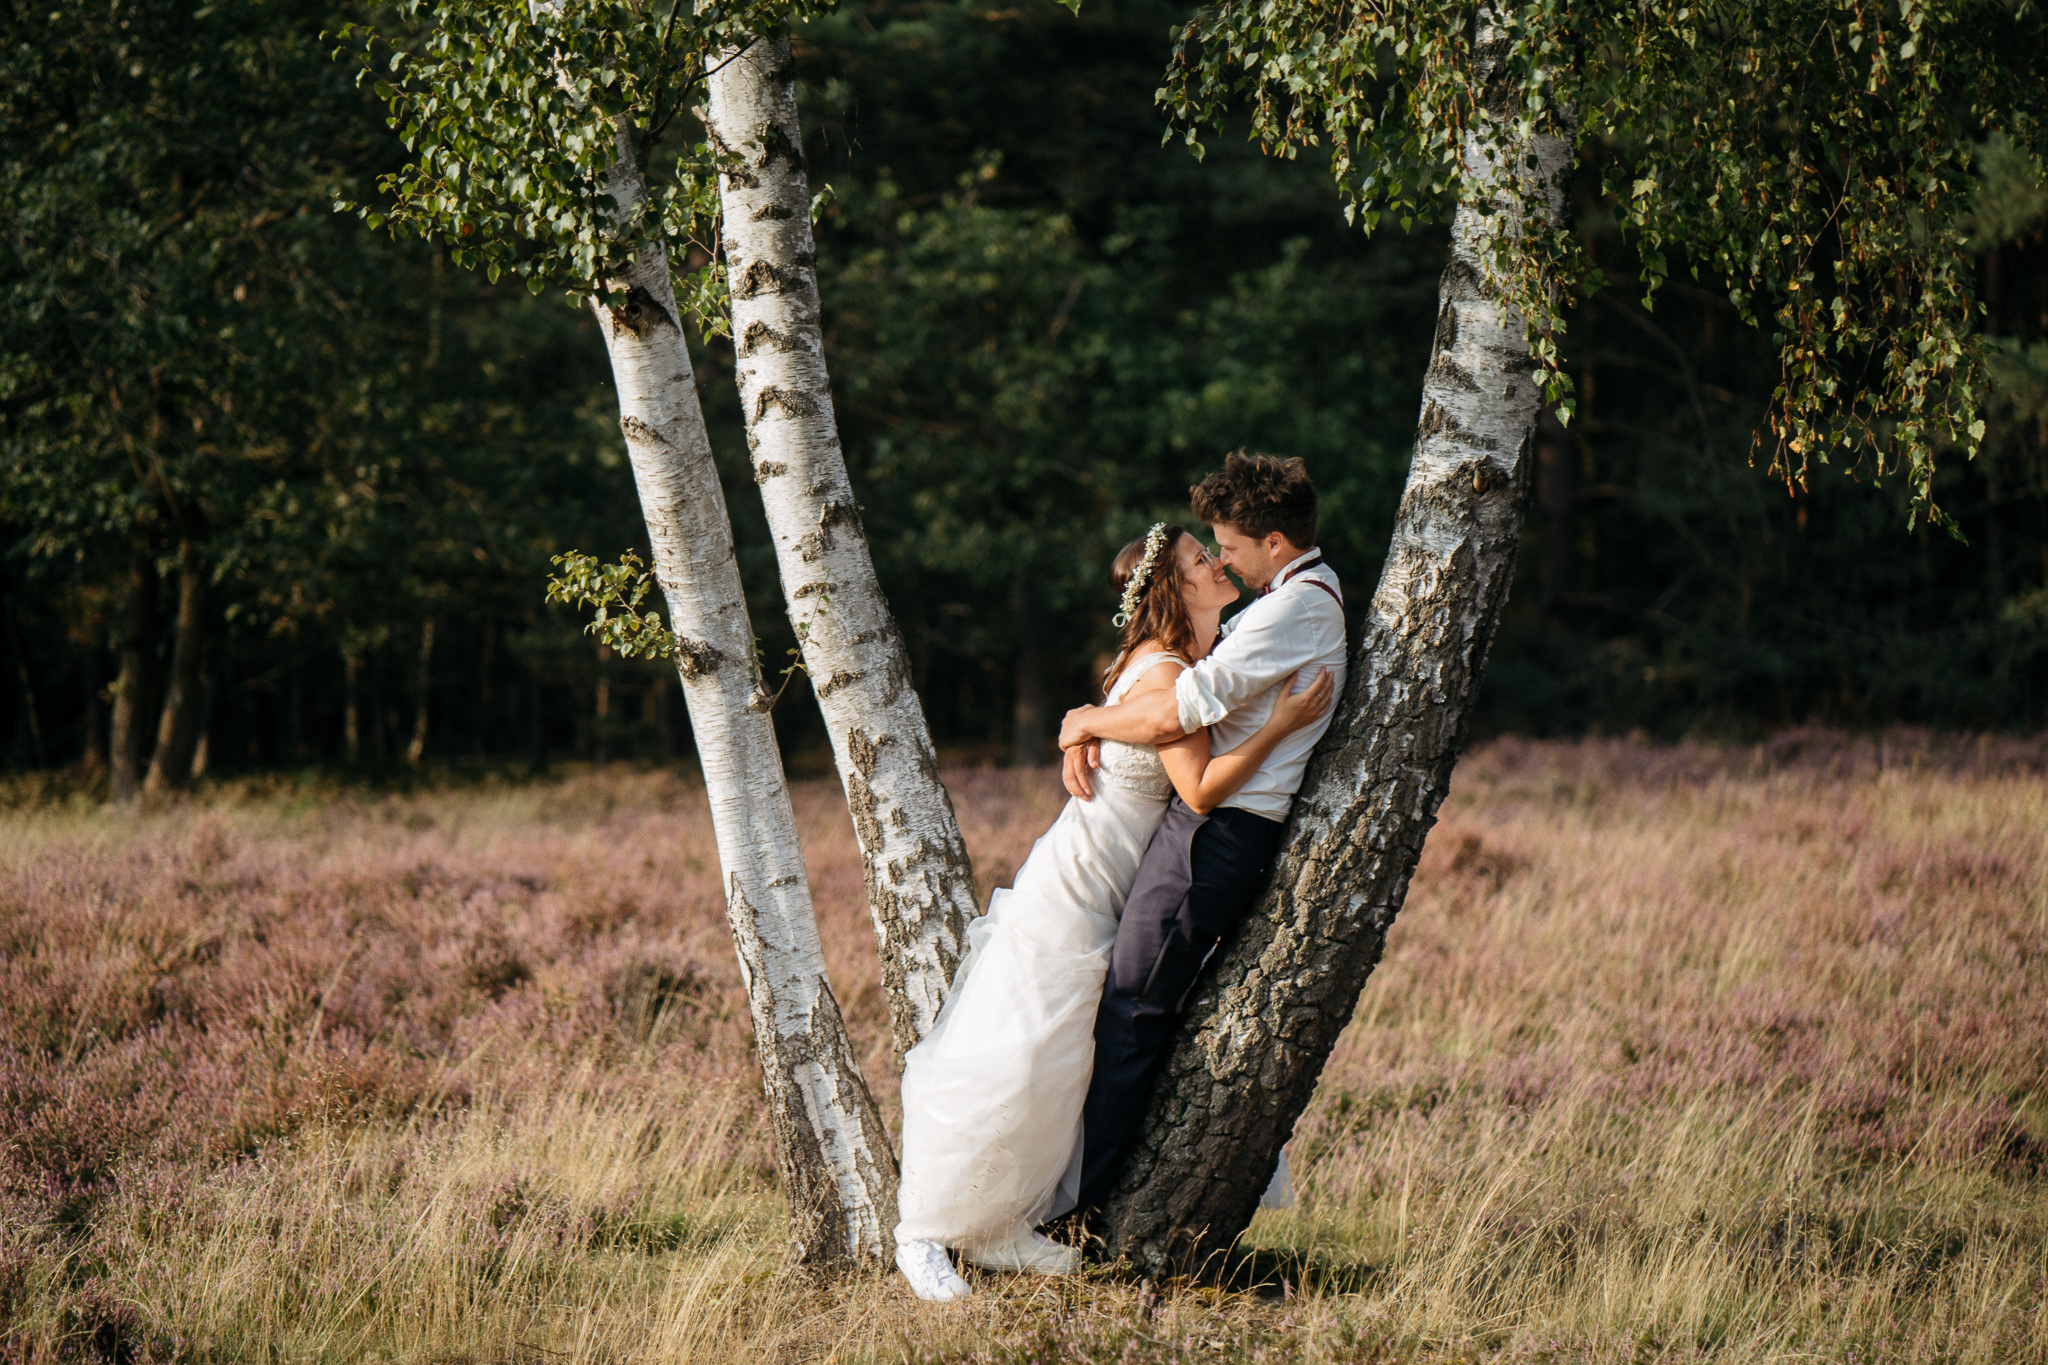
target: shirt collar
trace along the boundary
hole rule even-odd
[[[1285,585],[1292,575],[1302,569],[1320,566],[1320,550],[1312,546],[1281,566],[1266,587],[1258,595],[1263,596]]]

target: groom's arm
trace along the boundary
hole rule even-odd
[[[1091,770],[1099,765],[1099,744],[1102,738],[1155,746],[1180,738],[1185,732],[1180,728],[1174,689],[1166,688],[1146,692],[1114,706],[1083,706],[1067,712],[1060,735],[1064,785],[1070,794],[1083,800],[1093,799]]]
[[[1111,706],[1084,706],[1070,710],[1063,721],[1059,743],[1063,750],[1093,740],[1109,739],[1133,744],[1156,745],[1173,741],[1187,733],[1180,723],[1176,691],[1171,688],[1160,688]]]

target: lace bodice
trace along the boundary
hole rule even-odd
[[[1104,739],[1101,743],[1099,778],[1122,789],[1151,799],[1164,800],[1172,794],[1173,788],[1156,748]],[[1106,697],[1105,704],[1116,704],[1141,677],[1158,663],[1169,659],[1183,663],[1179,656],[1155,650],[1130,661]]]

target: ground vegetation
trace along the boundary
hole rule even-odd
[[[1259,1215],[1236,1273],[1219,1287],[1095,1277],[1065,1285],[984,1275],[965,1309],[915,1303],[894,1276],[855,1277],[824,1290],[780,1275],[790,1253],[703,793],[691,780],[612,768],[530,784],[463,784],[407,793],[292,781],[208,782],[180,809],[124,820],[31,779],[15,779],[0,821],[1,1353],[92,1360],[301,1358],[1111,1361],[1415,1360],[2040,1361],[2048,1337],[2044,982],[2043,752],[2035,742],[1806,731],[1733,747],[1499,740],[1467,756],[1383,961],[1294,1141],[1297,1207]],[[894,1106],[890,1019],[867,929],[860,855],[836,780],[794,788],[833,976],[885,1113]],[[971,768],[945,774],[982,877],[1006,882],[1063,798],[1050,774]]]

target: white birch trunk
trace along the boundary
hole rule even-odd
[[[737,368],[753,466],[776,548],[788,609],[822,711],[863,854],[867,887],[899,1056],[930,1031],[965,946],[965,929],[976,912],[973,874],[953,809],[937,773],[935,753],[902,641],[878,582],[839,444],[823,347],[810,212],[789,42],[762,37],[742,50],[720,54],[708,83],[706,119],[715,146],[740,159],[720,180]]]
[[[652,562],[680,647],[679,670],[705,781],[728,898],[728,914],[748,995],[797,1261],[809,1267],[883,1256],[896,1209],[895,1168],[882,1118],[862,1077],[829,983],[779,750],[755,680],[754,645],[735,557],[733,538],[675,305],[666,251],[658,243],[639,251],[626,278],[612,282],[625,296],[617,309],[592,301],[614,372],[624,433],[652,549]],[[624,206],[645,190],[625,127],[609,190]]]
[[[1501,302],[1490,249],[1496,233],[1519,234],[1521,218],[1478,137],[1467,137],[1465,162],[1496,211],[1457,210],[1410,473],[1382,577],[1371,601],[1339,713],[1307,771],[1273,885],[1194,993],[1144,1126],[1106,1213],[1109,1244],[1154,1273],[1209,1265],[1241,1235],[1383,946],[1449,782],[1515,565],[1541,394],[1520,314]],[[1576,122],[1568,113],[1556,128],[1505,149],[1537,189],[1550,224],[1562,221]],[[1484,90],[1503,48],[1482,8],[1475,49],[1475,78]]]

